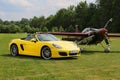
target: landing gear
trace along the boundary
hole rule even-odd
[[[84,52],[84,48],[80,48],[80,51],[83,52]]]
[[[82,52],[86,51],[83,49],[87,48],[85,47],[88,46],[89,42],[91,42],[93,39],[95,35],[92,35],[84,39],[77,43],[80,44],[84,44],[86,45],[81,48],[80,49],[81,53]]]
[[[104,52],[109,53],[110,51],[110,44],[108,38],[107,33],[103,36],[105,36],[105,42],[108,47],[106,48],[105,48]]]
[[[104,52],[109,53],[110,52],[110,48],[105,48]]]
[[[101,45],[104,49],[105,54],[106,53],[109,53],[110,51],[110,45],[109,43],[107,48],[105,48],[101,43]]]

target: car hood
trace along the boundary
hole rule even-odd
[[[69,41],[50,41],[49,43],[58,45],[65,49],[73,50],[74,49],[78,49],[77,45],[73,42]]]

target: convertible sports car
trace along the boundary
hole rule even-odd
[[[39,56],[43,58],[44,59],[58,58],[63,57],[76,57],[80,55],[80,50],[76,43],[68,41],[62,41],[55,37],[54,35],[50,34],[31,34],[29,35],[25,38],[18,39],[14,39],[10,42],[9,46],[10,50],[10,54],[13,56],[22,55]]]

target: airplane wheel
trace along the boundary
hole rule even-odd
[[[52,56],[50,48],[46,46],[47,47],[43,47],[41,53],[42,58],[48,60],[49,58],[50,60]]]
[[[106,48],[104,51],[104,52],[109,53],[110,52],[110,48]]]
[[[83,52],[84,50],[84,48],[80,48],[80,51]]]

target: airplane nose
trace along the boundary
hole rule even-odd
[[[104,28],[102,28],[100,31],[101,34],[104,34],[108,31]]]

